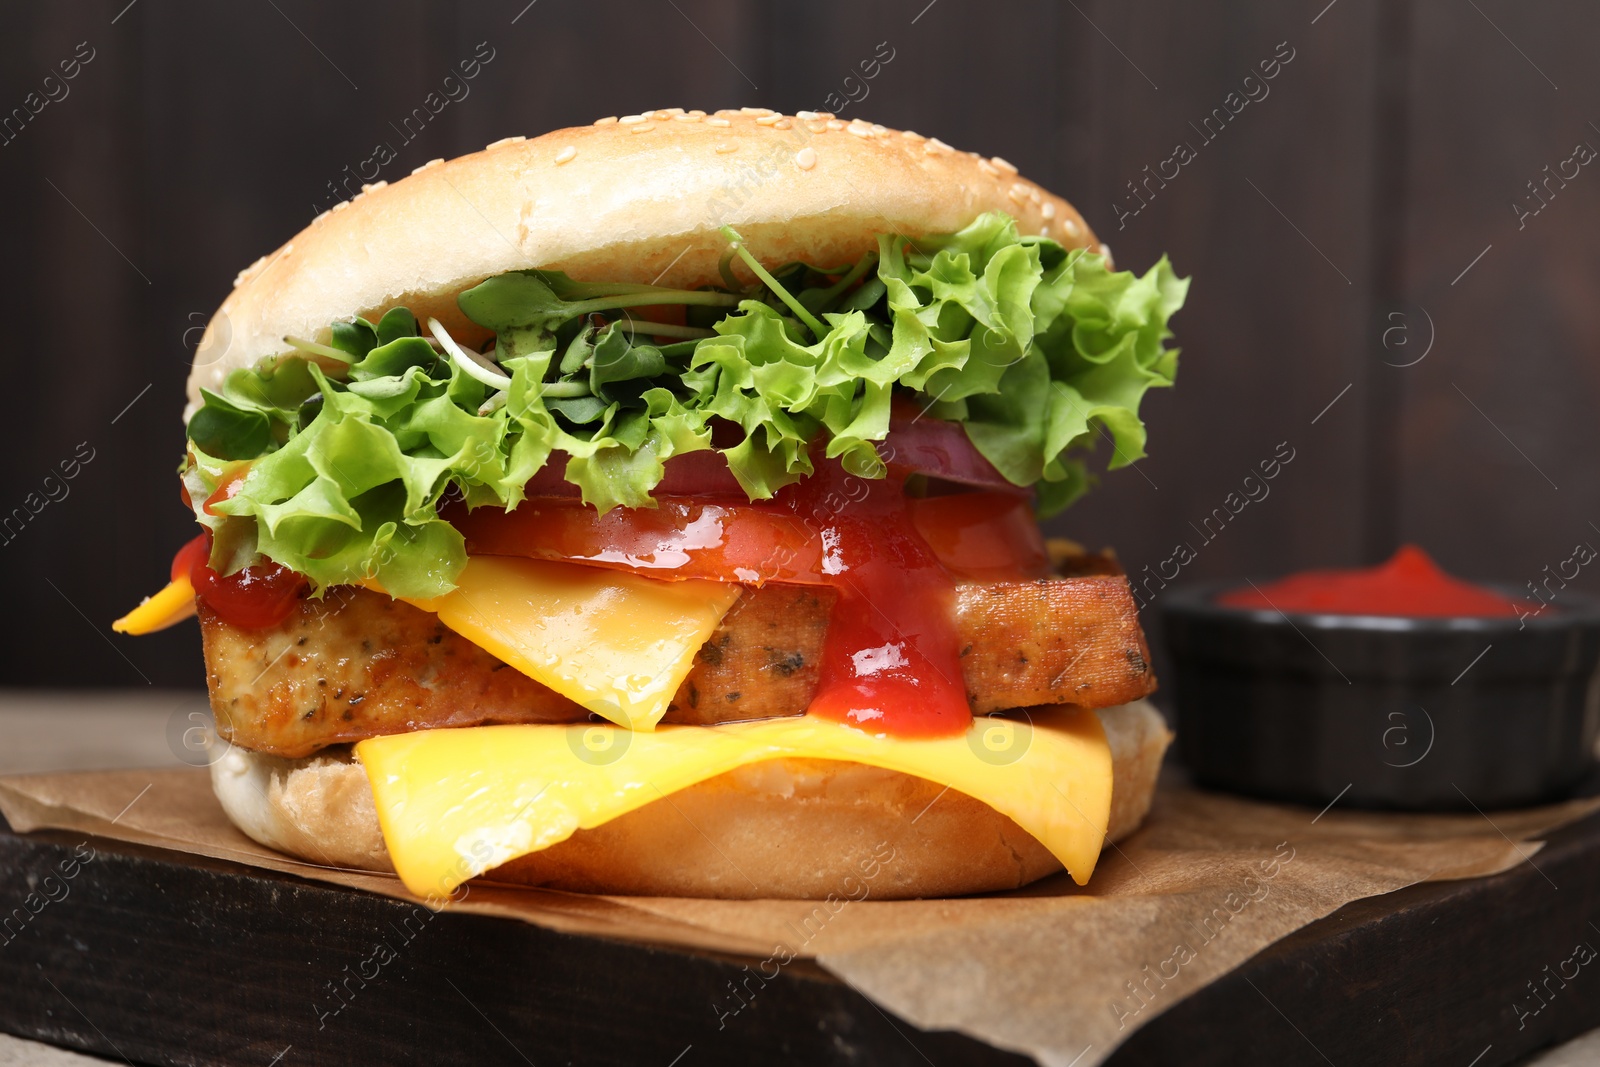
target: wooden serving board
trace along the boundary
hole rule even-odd
[[[52,831],[18,836],[0,821],[0,900],[9,908],[42,889],[57,898],[0,932],[0,1030],[143,1064],[653,1064],[839,1063],[964,1065],[1031,1062],[959,1034],[917,1031],[810,963],[792,963],[735,1017],[718,1017],[747,961],[557,933],[517,921],[458,914],[429,915],[401,901],[234,864],[91,837],[95,862],[71,866],[82,836]],[[1233,972],[1152,1020],[1113,1055],[1111,1064],[1426,1064],[1503,1065],[1600,1024],[1600,963],[1574,964],[1574,946],[1600,942],[1600,822],[1599,814],[1556,833],[1533,860],[1497,877],[1423,885],[1354,903],[1266,949]]]

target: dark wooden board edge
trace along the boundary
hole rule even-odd
[[[520,1063],[672,1064],[779,1062],[963,1065],[1029,1062],[959,1034],[917,1031],[811,964],[794,962],[766,980],[757,961],[562,934],[515,921],[416,911],[401,901],[239,865],[61,832],[16,835],[0,822],[0,904],[10,910],[34,892],[49,900],[21,926],[0,931],[0,1031],[151,1064]],[[1422,885],[1354,903],[1269,947],[1230,974],[1156,1017],[1112,1056],[1112,1064],[1472,1063],[1479,1067],[1508,1063],[1600,1025],[1600,966],[1567,964],[1580,941],[1600,948],[1599,815],[1557,832],[1531,862],[1492,878]]]
[[[521,922],[466,914],[435,914],[398,900],[230,863],[61,832],[18,835],[0,820],[0,921],[21,906],[29,919],[0,933],[0,1031],[138,1063],[167,1065],[382,1064],[744,1064],[760,1062],[987,1065],[1032,1062],[958,1034],[921,1032],[807,962],[777,965],[558,933]]]
[[[1180,1062],[1187,1064],[1449,1064],[1484,1067],[1516,1063],[1535,1052],[1600,1026],[1600,961],[1574,962],[1574,949],[1581,943],[1600,951],[1600,818],[1599,813],[1549,835],[1546,846],[1507,872],[1487,878],[1418,884],[1397,892],[1356,901],[1264,949],[1239,968],[1175,1006],[1133,1035],[1108,1062],[1119,1067]]]

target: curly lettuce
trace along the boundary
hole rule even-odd
[[[395,595],[426,598],[450,590],[466,559],[462,537],[438,512],[447,496],[477,506],[516,507],[530,478],[559,458],[563,477],[595,508],[650,507],[666,461],[682,453],[715,448],[750,499],[764,499],[813,472],[816,450],[862,478],[886,474],[879,452],[896,395],[963,426],[975,447],[1013,484],[1035,487],[1041,515],[1064,508],[1092,485],[1087,461],[1101,437],[1112,442],[1111,470],[1143,457],[1147,433],[1137,411],[1146,389],[1173,384],[1178,354],[1167,325],[1188,291],[1164,258],[1142,276],[1110,270],[1103,256],[1018,233],[1010,217],[989,213],[956,234],[912,240],[888,234],[857,264],[822,268],[794,263],[770,274],[744,252],[731,230],[724,289],[680,290],[636,284],[579,283],[558,272],[530,270],[492,277],[458,297],[462,314],[494,337],[481,353],[466,351],[436,322],[423,327],[406,308],[332,324],[327,346],[288,338],[292,351],[230,374],[219,392],[205,391],[190,424],[185,477],[199,519],[214,531],[212,565],[230,572],[262,555],[308,576],[317,588],[374,578]],[[682,322],[652,323],[638,317],[650,306],[681,308]],[[759,282],[743,288],[730,270],[734,255],[743,258]],[[712,429],[738,427],[737,444],[715,446]]]

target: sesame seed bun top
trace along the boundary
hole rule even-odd
[[[1014,215],[1023,233],[1047,235],[1068,247],[1092,247],[1097,240],[1071,204],[1025,179],[1006,160],[957,151],[936,138],[808,111],[790,117],[754,107],[706,114],[674,108],[600,121],[527,139],[515,136],[451,161],[433,160],[394,184],[379,182],[322,215],[286,244],[243,271],[202,337],[188,384],[189,414],[198,405],[200,388],[218,388],[229,371],[288,350],[286,334],[327,342],[330,322],[403,304],[474,341],[484,336],[455,306],[455,295],[491,275],[533,267],[562,270],[581,280],[645,282],[689,288],[719,281],[718,262],[727,245],[718,228],[733,225],[762,263],[844,264],[858,259],[884,231],[910,236],[957,231],[985,211]]]

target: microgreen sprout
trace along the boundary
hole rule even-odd
[[[807,309],[803,304],[777,281],[744,246],[742,237],[729,226],[723,226],[720,231],[731,243],[732,249],[768,288],[807,326],[816,340],[821,340],[829,332],[827,326]]]
[[[430,317],[427,321],[429,331],[460,369],[470,377],[488,386],[502,390],[509,389],[513,380],[483,356],[463,348],[455,342],[437,319]]]

